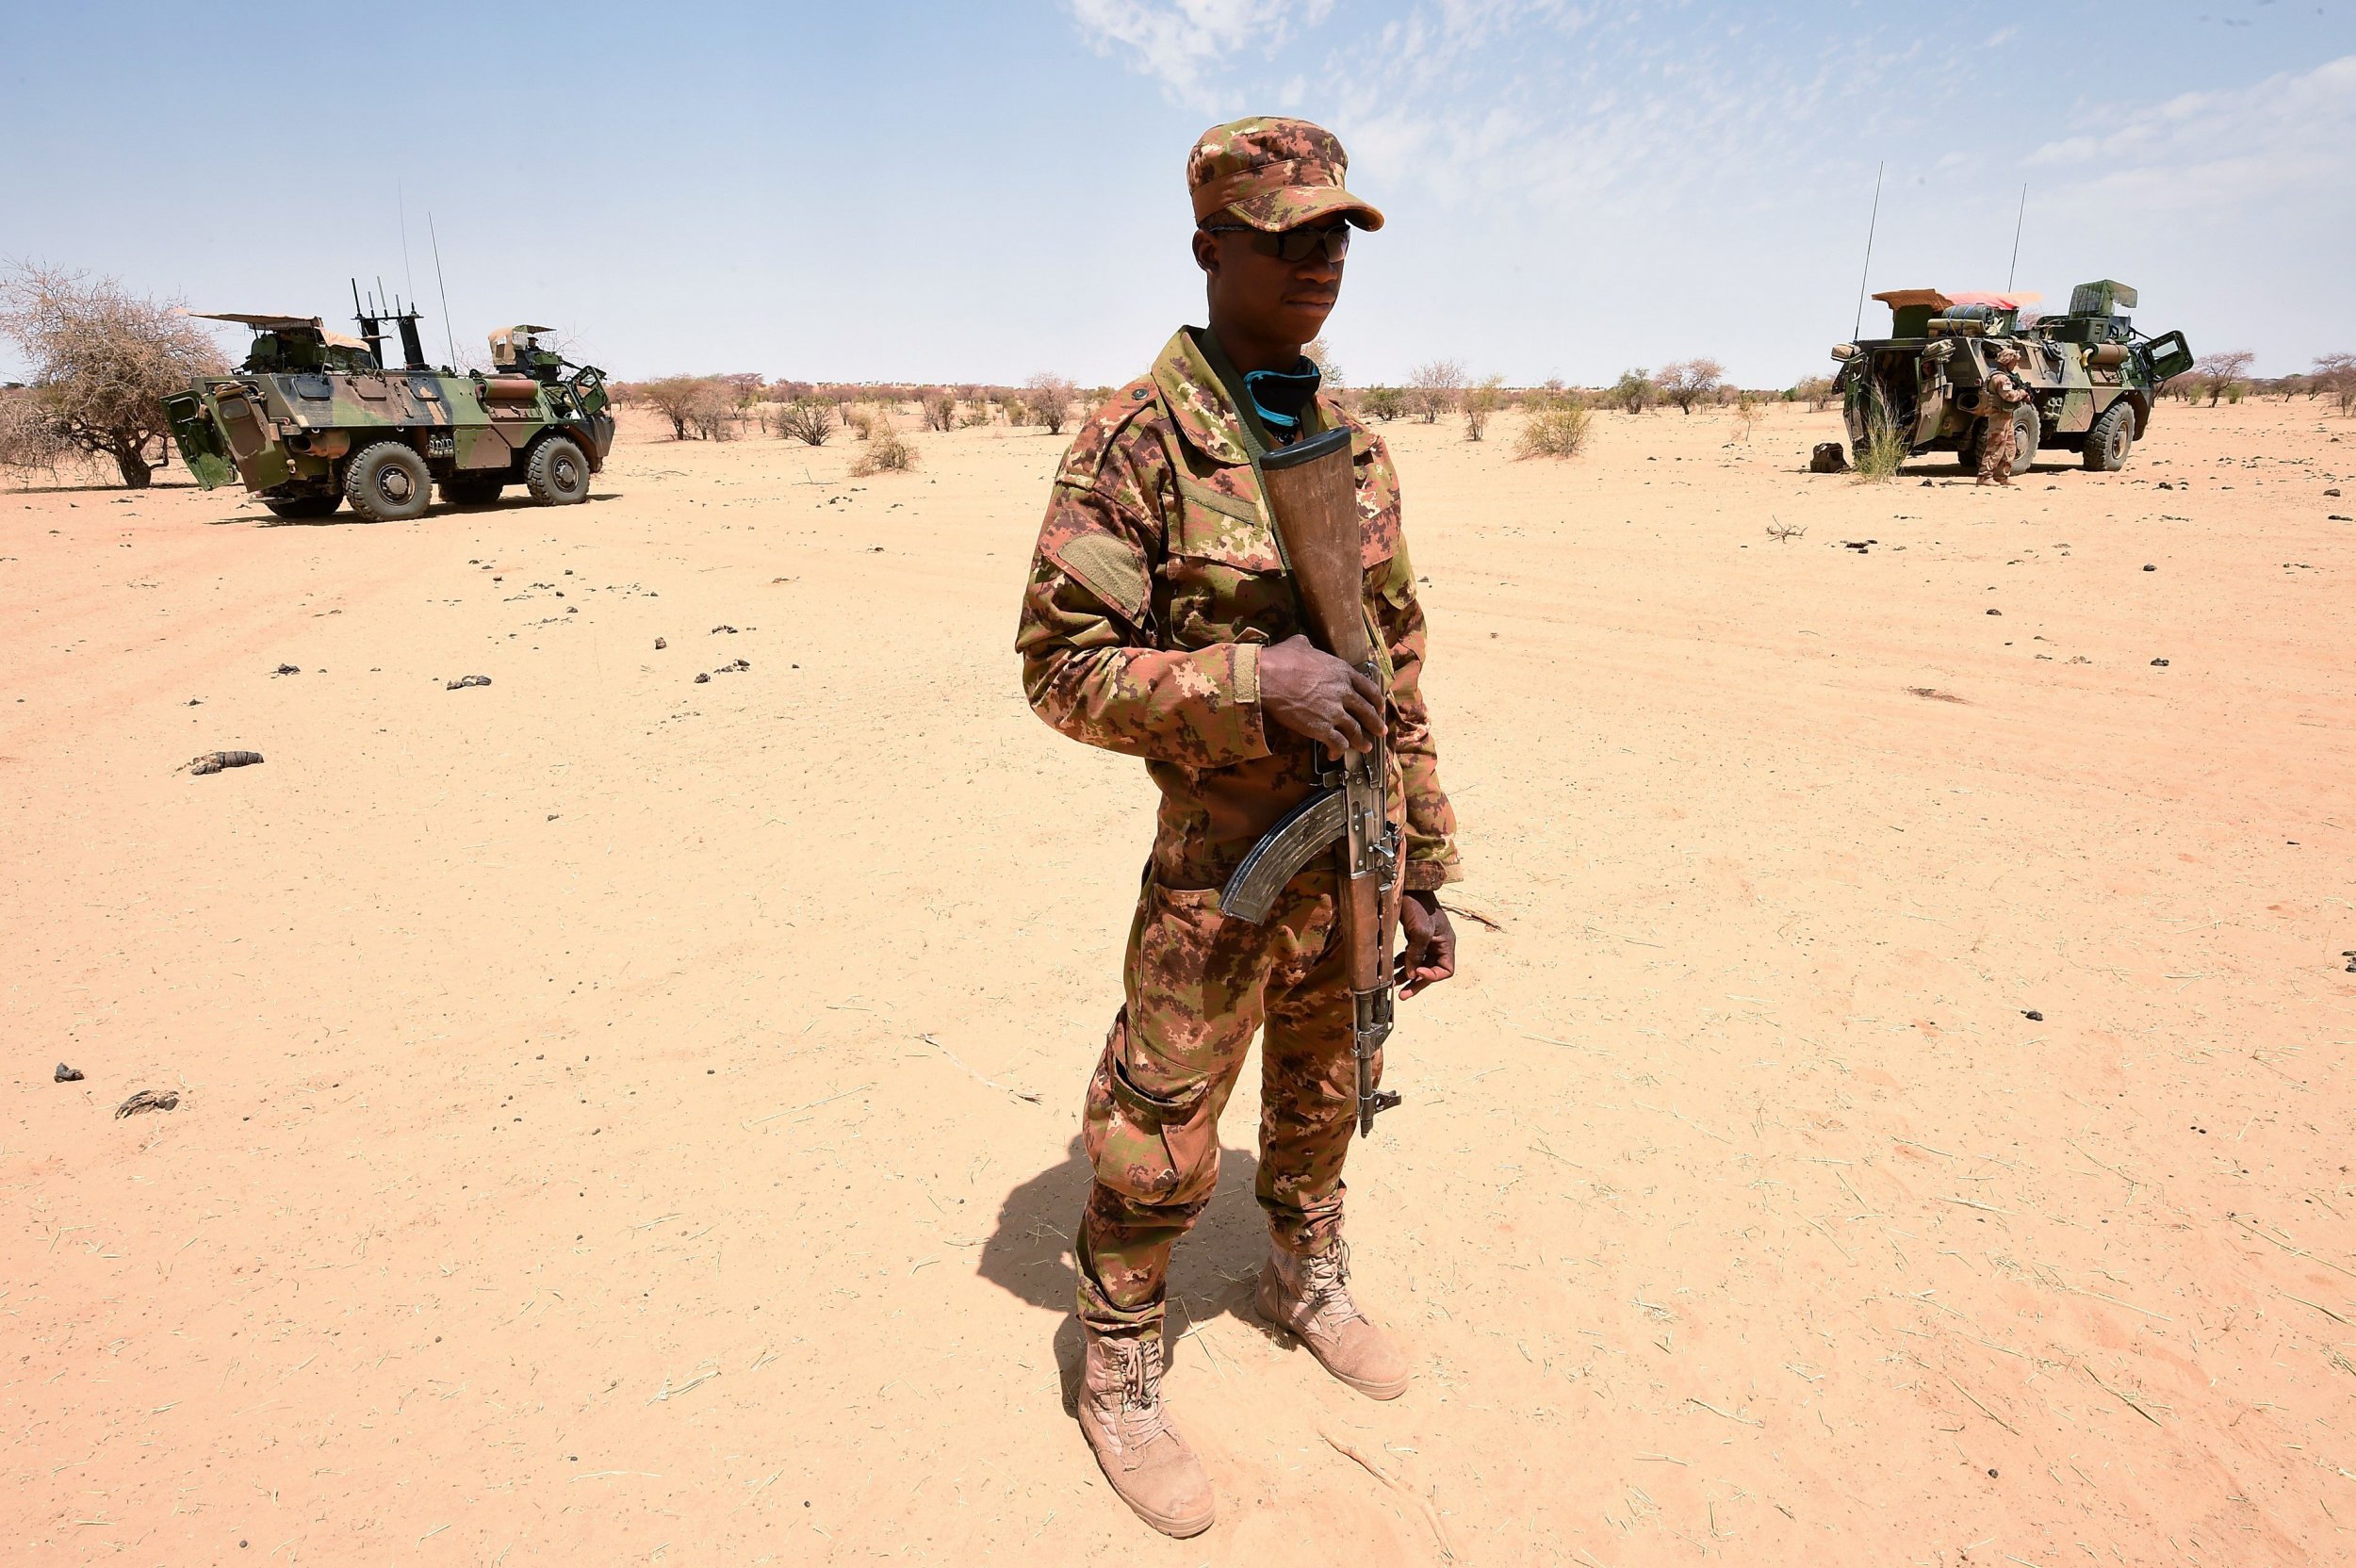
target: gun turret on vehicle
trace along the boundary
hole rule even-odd
[[[2148,338],[2124,313],[2137,304],[2136,290],[2111,279],[2078,286],[2066,314],[2029,318],[2041,295],[2027,293],[1948,295],[1927,287],[1876,293],[1892,310],[1891,336],[1837,345],[1831,352],[1841,366],[1836,381],[1851,442],[1859,452],[1882,432],[1904,442],[1908,454],[1953,450],[1965,470],[1975,469],[1986,414],[1982,390],[2001,351],[2010,347],[2021,356],[2014,377],[2030,397],[2012,411],[2014,433],[2024,461],[2040,449],[2077,451],[2087,469],[2117,471],[2147,430],[2158,386],[2191,368],[2192,355],[2181,331]]]
[[[611,449],[615,429],[602,370],[572,364],[538,343],[545,327],[517,326],[491,334],[493,369],[488,374],[427,364],[415,308],[361,302],[354,286],[358,338],[327,330],[320,318],[242,313],[206,315],[251,327],[255,336],[243,366],[229,375],[200,378],[164,401],[173,436],[195,479],[207,489],[239,480],[280,517],[329,516],[345,501],[371,522],[421,516],[436,482],[448,505],[488,505],[509,483],[521,483],[544,505],[579,502]],[[396,369],[386,365],[387,324],[399,335],[403,364]]]

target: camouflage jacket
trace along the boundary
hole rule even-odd
[[[1991,368],[1984,382],[1986,410],[1989,415],[1999,416],[2027,400],[2027,394],[2014,375],[2002,369]]]
[[[1195,340],[1183,329],[1165,347],[1149,374],[1121,388],[1079,429],[1057,471],[1028,580],[1017,641],[1029,703],[1044,721],[1074,739],[1144,760],[1163,795],[1152,866],[1162,886],[1197,890],[1220,885],[1258,837],[1317,784],[1317,745],[1264,718],[1258,696],[1258,649],[1302,630],[1250,453],[1253,437]],[[1389,694],[1390,812],[1403,826],[1408,889],[1434,889],[1460,876],[1452,809],[1441,787],[1420,684],[1427,632],[1400,526],[1397,476],[1382,440],[1320,393],[1309,425],[1350,430],[1364,541],[1365,597]]]

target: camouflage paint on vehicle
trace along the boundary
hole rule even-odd
[[[208,489],[239,480],[274,510],[290,514],[325,514],[340,500],[352,458],[374,444],[392,441],[412,449],[449,496],[484,502],[505,484],[528,481],[532,454],[545,441],[562,435],[579,447],[592,472],[600,469],[613,443],[614,425],[601,370],[568,364],[537,345],[532,326],[503,329],[491,336],[496,369],[489,374],[426,366],[416,345],[415,316],[400,318],[409,365],[396,369],[380,365],[379,318],[365,317],[366,341],[328,331],[319,318],[234,313],[207,317],[250,325],[256,335],[246,362],[233,374],[198,379],[163,401],[175,440],[197,482]]]
[[[1842,365],[1836,382],[1850,439],[1860,449],[1877,429],[1895,430],[1913,454],[1955,450],[1965,468],[1976,468],[1979,443],[1993,403],[1986,390],[1999,353],[2008,347],[2021,356],[2014,377],[2030,397],[2016,430],[2038,449],[2081,452],[2088,467],[2116,468],[2148,428],[2157,386],[2190,368],[2192,356],[2181,331],[2147,338],[2122,311],[2137,303],[2135,290],[2110,279],[2077,286],[2069,313],[2021,320],[2037,295],[1968,295],[1952,298],[1934,289],[1901,289],[1874,295],[1893,310],[1891,336],[1838,345],[1833,354]]]

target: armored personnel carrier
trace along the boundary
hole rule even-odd
[[[368,521],[410,520],[424,514],[435,482],[449,506],[488,505],[511,483],[520,483],[544,505],[580,502],[612,448],[614,425],[601,370],[570,364],[539,345],[537,335],[551,329],[524,323],[490,335],[492,370],[468,372],[426,364],[415,309],[360,307],[354,291],[359,338],[327,330],[319,318],[225,312],[205,317],[248,325],[255,335],[245,363],[231,375],[200,378],[164,401],[172,432],[192,475],[206,489],[238,480],[282,518],[319,518],[346,502]],[[403,363],[397,368],[385,365],[385,327],[398,328]]]
[[[1966,471],[1976,467],[1985,412],[1982,388],[2003,348],[2017,350],[2022,361],[2014,375],[2031,397],[2013,411],[2013,432],[2024,468],[2040,449],[2079,452],[2086,468],[2116,472],[2148,427],[2157,386],[2192,367],[2192,355],[2181,331],[2147,338],[2123,312],[2138,303],[2135,288],[2103,279],[2076,287],[2068,313],[2023,318],[2038,294],[1946,294],[1928,288],[1892,290],[1873,296],[1892,307],[1891,336],[1836,345],[1831,353],[1842,365],[1836,381],[1852,446],[1860,452],[1878,431],[1894,432],[1911,455],[1949,449]]]

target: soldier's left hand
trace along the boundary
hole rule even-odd
[[[1427,987],[1453,976],[1457,939],[1447,912],[1440,906],[1436,891],[1410,890],[1403,895],[1399,913],[1404,944],[1397,961],[1397,977],[1403,997],[1412,997]]]

